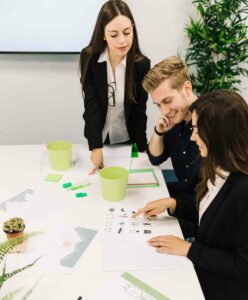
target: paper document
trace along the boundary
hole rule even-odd
[[[54,214],[52,220],[47,219],[44,228],[39,227],[40,231],[43,231],[43,234],[31,238],[27,241],[28,245],[27,250],[19,256],[16,262],[16,268],[18,268],[29,263],[38,257],[43,256],[32,268],[26,270],[25,274],[31,275],[42,274],[71,274],[84,253],[90,245],[97,233],[96,230],[70,224],[66,224],[62,215]],[[63,220],[62,225],[59,221]],[[47,230],[47,222],[49,228]]]
[[[131,163],[131,145],[112,145],[110,146],[104,146],[103,150],[104,160],[104,165],[105,167],[114,166],[119,166],[127,169],[128,170],[130,169]]]
[[[104,299],[113,300],[131,300],[135,299],[144,300],[169,300],[169,298],[165,296],[144,282],[135,277],[129,273],[124,273],[118,278],[108,284],[97,292],[91,300],[100,300]]]
[[[156,178],[154,177],[153,173],[131,173],[129,174],[128,183],[129,185],[133,185],[150,184],[157,184]]]
[[[180,256],[171,255],[157,252],[155,248],[151,246],[145,241],[131,242],[109,241],[104,241],[103,243],[104,271],[123,270],[164,270],[173,269],[177,270],[182,269],[182,260]]]
[[[152,168],[147,168],[149,169],[131,169],[129,170],[128,185],[129,188],[148,187],[159,187],[159,183],[154,171]]]
[[[151,219],[147,218],[146,219],[143,215],[133,219],[132,215],[136,212],[132,210],[124,207],[108,207],[105,214],[105,219],[103,227],[103,231],[101,233],[101,239],[104,241],[131,241],[144,240],[146,241],[152,237],[161,233],[161,229],[165,232],[164,228],[161,228],[161,223],[165,223],[158,218]]]
[[[170,226],[170,222],[162,216],[160,216],[155,219],[146,219],[143,215],[136,218],[132,217],[134,211],[124,206],[112,206],[107,208],[103,229],[101,236],[103,247],[104,269],[107,270],[154,270],[177,269],[181,269],[181,257],[172,255],[158,253],[155,248],[148,244],[148,240],[155,236],[173,234],[177,236],[181,236]]]

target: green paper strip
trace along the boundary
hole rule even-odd
[[[153,297],[157,300],[170,300],[170,299],[159,292],[150,286],[148,285],[144,282],[135,277],[129,273],[127,272],[126,272],[122,274],[121,277],[128,281],[140,289],[144,291],[148,294]]]

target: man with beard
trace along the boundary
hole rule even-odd
[[[193,102],[197,100],[197,96],[193,92],[188,69],[184,62],[177,57],[172,56],[166,59],[157,64],[148,72],[143,81],[143,86],[146,91],[149,92],[153,102],[159,109],[162,114],[158,119],[154,128],[154,132],[148,146],[147,152],[150,160],[153,165],[158,165],[165,162],[170,156],[177,180],[173,182],[166,182],[170,195],[172,198],[183,197],[188,201],[194,201],[195,187],[199,180],[200,159],[199,150],[196,144],[190,140],[192,132],[191,113],[188,109]],[[189,224],[180,223],[185,238],[193,236],[193,230]]]

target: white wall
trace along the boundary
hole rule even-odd
[[[66,139],[76,143],[86,142],[83,136],[83,129],[84,125],[82,120],[83,106],[79,81],[78,62],[78,55],[20,54],[0,54],[0,144],[37,144],[56,139]],[[188,21],[188,16],[196,13],[190,0],[127,0],[136,20],[140,43],[142,50],[152,61],[152,66],[167,56],[177,54],[178,49],[184,55],[187,45],[187,39],[183,28]],[[148,108],[148,137],[151,133],[159,111],[149,101]],[[248,92],[244,89],[248,82],[244,80],[242,84],[242,94],[248,100]]]

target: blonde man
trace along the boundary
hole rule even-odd
[[[157,64],[148,72],[143,81],[143,87],[150,95],[154,104],[158,107],[162,115],[158,119],[154,128],[154,132],[148,146],[148,155],[152,164],[157,165],[161,164],[170,157],[178,181],[172,182],[167,182],[167,186],[171,197],[184,197],[193,201],[194,197],[194,188],[198,181],[198,177],[200,165],[200,161],[199,150],[196,144],[189,139],[192,133],[191,114],[189,107],[197,98],[193,92],[188,69],[184,62],[177,57],[172,56],[166,59]],[[185,225],[180,224],[185,237],[192,235],[192,230]]]

